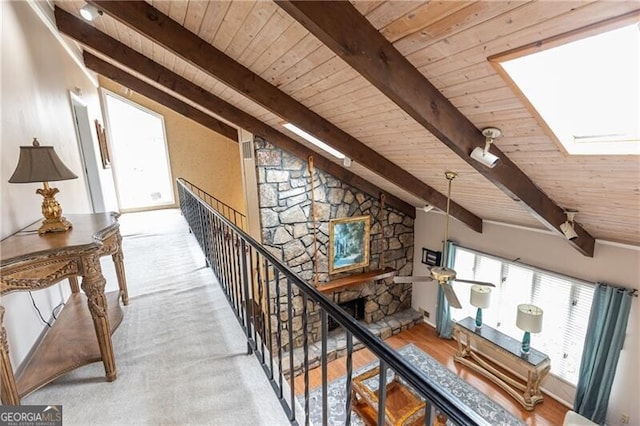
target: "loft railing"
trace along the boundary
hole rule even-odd
[[[447,416],[451,423],[459,425],[483,425],[488,423],[476,414],[457,405],[421,371],[410,364],[397,352],[380,340],[312,286],[300,278],[278,259],[231,221],[212,207],[197,193],[183,181],[179,179],[178,184],[181,210],[223,289],[247,338],[248,352],[256,355],[286,414],[292,424],[310,424],[309,347],[312,342],[308,328],[308,316],[319,311],[321,322],[321,353],[320,357],[322,424],[328,425],[328,368],[327,364],[328,318],[332,317],[346,333],[346,371],[344,411],[346,426],[351,423],[351,397],[353,389],[353,365],[354,339],[360,342],[377,358],[379,365],[378,383],[386,383],[388,368],[401,378],[427,402],[427,407],[432,406]],[[295,353],[292,323],[295,309],[302,313],[302,384],[293,378]],[[378,400],[378,425],[385,425],[386,389],[384,385],[376,396]],[[432,426],[431,410],[427,408],[424,425]],[[293,297],[301,297],[303,301],[294,308]],[[303,388],[297,393],[296,384]]]
[[[247,221],[246,216],[227,204],[218,199],[192,183],[183,178],[178,178],[179,185],[181,184],[188,188],[196,195],[207,204],[213,207],[218,212],[222,214],[226,218],[241,229],[246,231]]]

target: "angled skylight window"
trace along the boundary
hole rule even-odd
[[[640,155],[640,26],[636,23],[514,59],[502,61],[498,58],[494,59],[500,64],[540,117],[569,154],[582,155]]]

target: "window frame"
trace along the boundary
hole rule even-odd
[[[540,335],[534,335],[532,341],[533,347],[554,347],[555,356],[543,349],[551,358],[551,374],[561,380],[574,386],[577,384],[578,374],[584,346],[584,341],[595,288],[594,283],[534,266],[515,260],[508,259],[454,243],[452,266],[458,272],[460,267],[456,268],[456,257],[461,253],[473,255],[473,277],[458,273],[460,278],[487,281],[487,277],[476,278],[481,257],[500,262],[500,281],[488,280],[497,285],[494,291],[498,297],[494,294],[491,301],[491,307],[483,311],[484,323],[519,341],[524,332],[515,327],[515,307],[520,303],[532,303],[540,307],[547,313],[548,306],[538,300],[544,290],[556,280],[563,282],[568,294],[562,312],[552,311],[563,317],[561,332],[550,334],[552,327],[544,327]],[[518,301],[508,294],[517,289],[508,278],[509,270],[512,266],[530,273],[530,282],[523,286],[524,293]],[[474,317],[476,308],[465,302],[460,293],[468,293],[471,285],[453,282],[453,286],[463,304],[463,309],[453,309],[451,317],[455,322],[469,316]],[[559,336],[562,340],[562,344],[559,348],[548,343]],[[513,309],[513,324],[504,320],[509,317]],[[575,329],[580,329],[581,335],[575,336]],[[545,338],[545,328],[547,333]]]

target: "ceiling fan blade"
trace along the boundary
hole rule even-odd
[[[450,283],[444,283],[442,284],[441,284],[443,288],[444,294],[447,300],[451,307],[458,309],[462,308],[462,306],[459,300],[456,295],[454,290]]]
[[[396,283],[405,283],[420,282],[424,282],[433,281],[433,278],[430,276],[395,276],[392,280]]]
[[[456,282],[466,283],[470,284],[483,286],[496,287],[494,284],[487,282],[460,279],[456,278],[455,281]]]

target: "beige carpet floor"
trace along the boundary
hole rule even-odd
[[[255,356],[246,356],[246,340],[211,270],[205,267],[204,257],[178,210],[162,210],[153,212],[126,214],[120,220],[130,301],[123,322],[113,335],[118,379],[110,384],[105,381],[102,363],[95,363],[75,370],[24,399],[23,404],[63,404],[63,425],[285,425],[289,423]],[[103,269],[108,282],[107,290],[115,290],[117,286],[111,260],[103,258]]]

